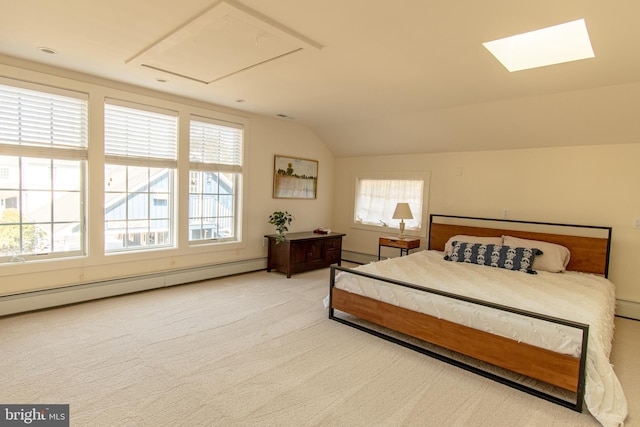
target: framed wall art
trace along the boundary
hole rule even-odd
[[[274,159],[273,198],[280,198],[303,199],[316,199],[317,193],[318,161],[314,160],[291,157],[279,155],[275,155]]]

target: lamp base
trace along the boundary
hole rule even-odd
[[[405,224],[403,220],[402,219],[399,225],[399,230],[400,232],[398,236],[399,239],[403,239],[405,238],[405,234],[404,232],[405,228]]]

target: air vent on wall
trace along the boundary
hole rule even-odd
[[[322,49],[321,45],[254,11],[231,0],[226,0],[218,3],[126,61],[126,63],[145,67],[206,84],[211,83],[239,72],[291,54],[307,48]]]

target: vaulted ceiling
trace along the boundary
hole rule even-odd
[[[34,61],[251,112],[291,120],[310,127],[336,156],[483,150],[591,144],[631,143],[640,141],[640,24],[640,3],[636,0],[543,0],[529,1],[493,0],[442,1],[430,0],[180,0],[0,0],[0,54]],[[596,58],[510,73],[482,46],[483,42],[579,19],[584,17]],[[43,53],[37,47],[53,48],[58,54]]]

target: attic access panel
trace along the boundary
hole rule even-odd
[[[321,49],[321,45],[244,6],[230,0],[220,2],[169,34],[125,62],[208,84],[247,69],[308,48]]]

